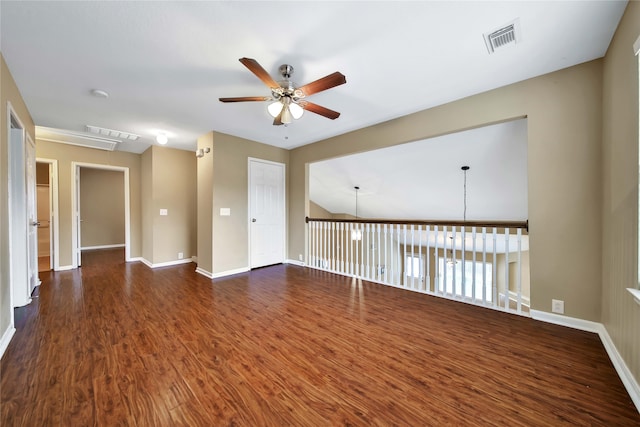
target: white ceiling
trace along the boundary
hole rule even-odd
[[[467,173],[467,203],[466,220],[524,220],[528,219],[527,188],[527,119],[522,119],[506,123],[489,126],[425,140],[314,163],[309,166],[309,199],[333,213],[345,213],[355,216],[356,191],[353,187],[358,186],[358,217],[396,219],[422,219],[462,220],[464,216],[464,173],[461,166],[471,166]]]
[[[194,150],[197,136],[214,130],[285,148],[299,146],[604,56],[627,1],[468,1],[427,1],[401,2],[391,1],[317,2],[313,1],[107,2],[28,2],[0,1],[0,48],[37,125],[81,133],[88,124],[142,135],[140,141],[119,143],[117,150],[144,152],[159,130],[169,133],[171,147]],[[308,100],[343,113],[335,122],[308,112],[290,126],[274,126],[264,103],[220,104],[218,97],[270,95],[266,86],[237,61],[242,57],[254,58],[275,77],[280,64],[289,63],[296,69],[292,79],[302,85],[338,70],[347,76],[347,84],[314,95]],[[520,21],[522,41],[518,44],[489,56],[482,36],[516,19]],[[108,99],[92,97],[91,89],[103,89],[111,95]]]

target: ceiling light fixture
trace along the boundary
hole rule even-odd
[[[103,98],[108,98],[109,96],[109,95],[106,91],[98,89],[93,89],[92,91],[91,89],[91,94],[96,97]]]
[[[156,141],[161,145],[163,145],[167,144],[168,140],[168,138],[166,134],[164,133],[160,133],[156,136]]]
[[[292,102],[290,96],[282,96],[282,97],[268,106],[267,109],[270,115],[275,118],[279,116],[282,123],[287,124],[291,123],[292,119],[296,120],[302,117],[304,110],[301,106],[294,102]]]

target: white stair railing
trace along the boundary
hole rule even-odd
[[[309,267],[383,284],[510,312],[529,315],[529,264],[528,225],[527,221],[495,222],[352,220],[342,220],[307,218],[307,245],[306,262]]]

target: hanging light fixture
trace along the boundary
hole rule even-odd
[[[449,266],[453,266],[457,264],[458,260],[453,257],[452,249],[449,249],[449,256],[446,260],[446,264]],[[451,241],[451,246],[453,246],[453,237],[449,237],[449,238]]]
[[[360,241],[362,238],[362,233],[360,229],[356,229],[352,230],[351,236],[352,240],[356,241]],[[359,186],[354,186],[355,192],[355,218],[357,221],[358,217],[358,196]]]
[[[467,199],[467,171],[471,168],[466,165],[461,167],[464,175],[463,194],[463,224],[466,223]],[[452,249],[449,249],[449,256],[446,260],[447,265],[453,266],[459,261],[453,257],[453,253]],[[451,247],[453,247],[453,237],[450,236],[451,243]]]
[[[465,165],[461,167],[462,172],[463,170],[464,175],[463,196],[464,200],[463,221],[464,222],[466,222],[467,201],[467,172],[470,168],[471,167]]]

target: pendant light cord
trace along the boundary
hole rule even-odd
[[[357,186],[355,186],[356,193],[355,202],[355,216],[357,220],[358,218],[358,193],[359,187]]]

